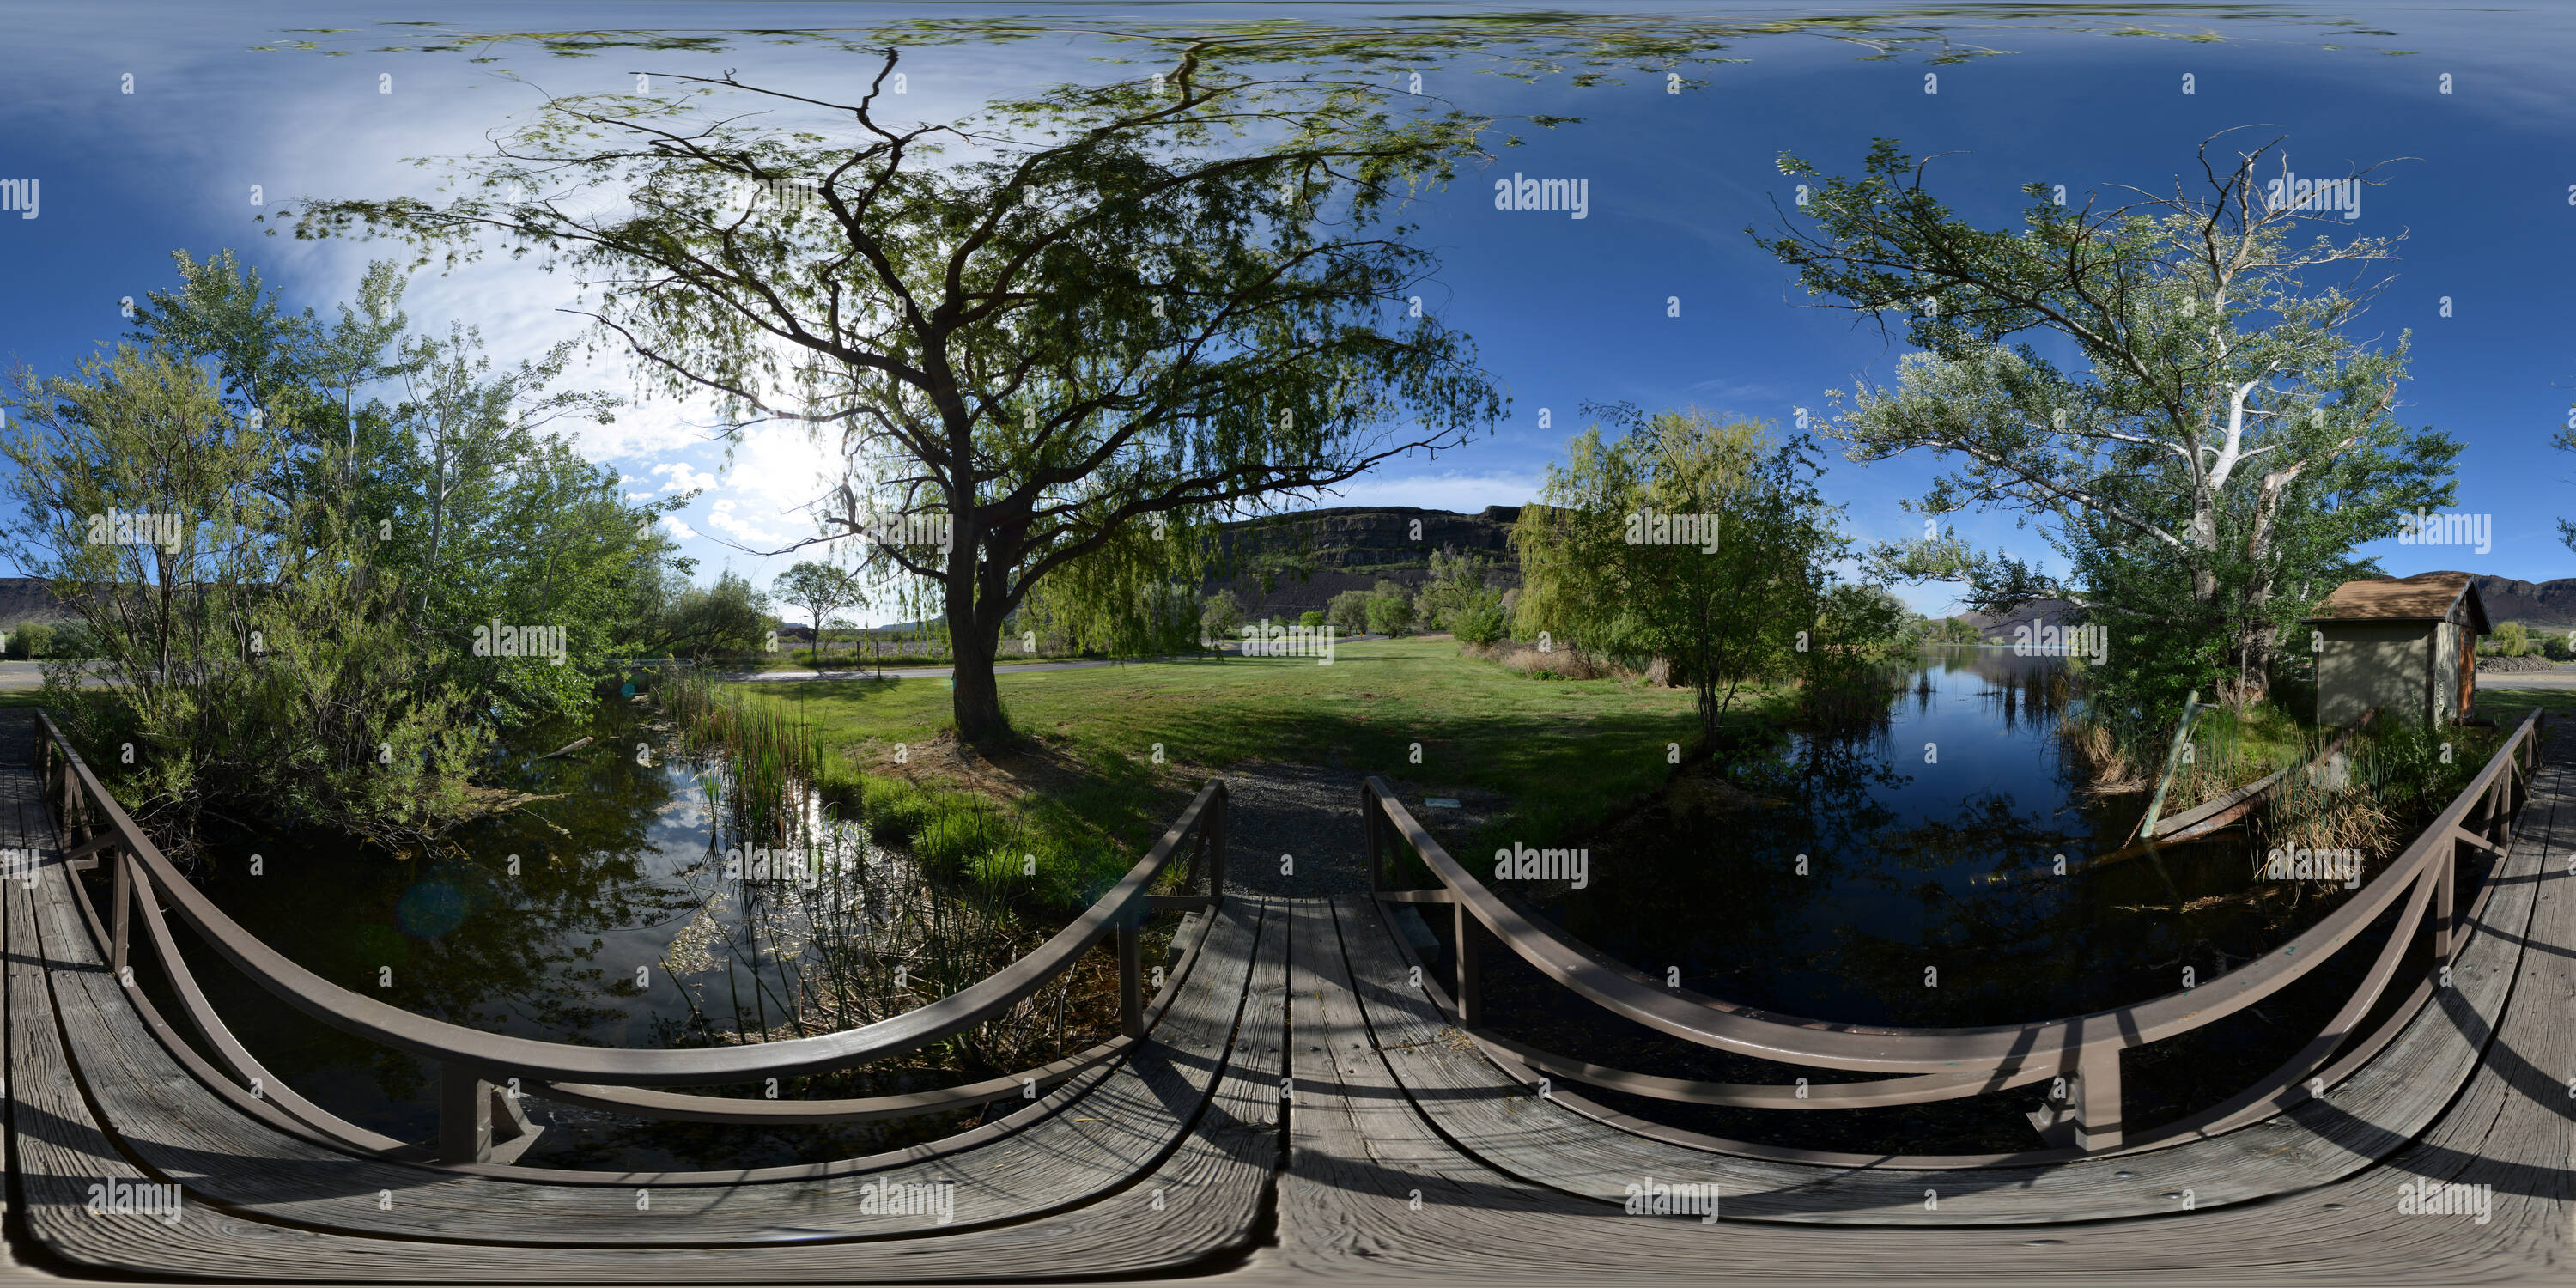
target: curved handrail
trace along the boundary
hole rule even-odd
[[[1221,812],[1224,782],[1211,779],[1147,855],[1076,920],[1028,955],[964,990],[887,1020],[835,1033],[737,1047],[663,1050],[588,1047],[492,1034],[411,1013],[333,984],[280,954],[229,918],[179,873],[122,810],[44,710],[38,716],[84,792],[98,807],[149,887],[154,885],[216,952],[269,992],[326,1024],[387,1046],[480,1071],[534,1081],[641,1087],[724,1084],[817,1074],[907,1053],[991,1019],[1027,998],[1145,905],[1146,893],[1212,804]]]
[[[2542,712],[2534,710],[2442,814],[2359,894],[2300,937],[2209,983],[2142,1002],[2079,1016],[2017,1025],[1946,1029],[1860,1026],[1778,1015],[1658,984],[1549,925],[1531,921],[1468,875],[1404,808],[1387,779],[1372,775],[1367,788],[1383,816],[1416,851],[1458,905],[1537,970],[1615,1014],[1687,1041],[1781,1063],[1868,1072],[1939,1073],[1972,1070],[2014,1070],[2038,1060],[2066,1061],[2090,1048],[2139,1046],[2190,1031],[2261,1001],[2299,979],[2359,934],[2413,887],[2430,866],[2449,859],[2459,839],[2490,843],[2458,826],[2481,796],[2492,794],[2498,773],[2529,743]]]

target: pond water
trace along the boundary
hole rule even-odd
[[[668,758],[635,704],[612,698],[589,725],[530,730],[500,755],[493,783],[554,798],[460,828],[446,858],[410,860],[316,833],[212,832],[203,889],[250,932],[324,978],[403,1009],[495,1033],[610,1047],[700,1045],[782,1023],[798,972],[816,969],[815,920],[844,937],[868,934],[867,878],[901,879],[908,866],[847,828],[811,868],[815,881],[760,881],[728,865],[700,768]],[[177,933],[197,979],[248,1049],[290,1086],[346,1119],[400,1139],[425,1140],[435,1133],[436,1070],[426,1062],[338,1032],[289,1009],[216,958],[182,927]],[[902,1136],[903,1125],[779,1131],[650,1124],[530,1100],[531,1117],[550,1128],[524,1161],[534,1164],[637,1167],[746,1165],[848,1155]],[[547,760],[545,753],[586,734],[595,740],[579,753]]]
[[[2063,662],[1963,646],[1914,659],[1884,707],[1831,732],[1798,733],[1771,765],[1739,765],[1740,791],[1712,772],[1688,773],[1652,805],[1591,835],[1587,884],[1492,882],[1612,957],[1710,996],[1788,1016],[1867,1025],[1954,1027],[2018,1024],[2113,1008],[2209,981],[2291,938],[2348,897],[2341,884],[2306,883],[2256,894],[2254,858],[2240,831],[2103,864],[2087,862],[2123,849],[2145,809],[2146,793],[2095,796],[2059,746],[2069,691]],[[2314,1036],[2355,987],[2394,919],[2385,916],[2343,952],[2265,1003],[2124,1057],[2124,1118],[2143,1129],[2217,1103],[2263,1077]],[[2039,1106],[2044,1088],[1924,1104],[1812,1114],[1677,1104],[1588,1087],[1583,1093],[1618,1111],[1723,1138],[1869,1155],[2007,1153],[2039,1144],[2023,1113]],[[1608,1015],[1496,947],[1482,952],[1487,1023],[1509,1037],[1597,1063],[1671,1078],[1776,1084],[1867,1076],[1782,1066],[1700,1047]],[[2361,1027],[2369,1032],[2407,986],[2403,981]],[[2428,960],[2421,937],[2407,952],[2410,972]],[[1440,969],[1452,953],[1441,925]]]
[[[2125,846],[2146,805],[2145,793],[2100,797],[2084,790],[2059,747],[2068,689],[2063,661],[1960,647],[1916,659],[1881,712],[1839,731],[1795,735],[1781,762],[1736,791],[1693,777],[1656,808],[1591,840],[1587,888],[1533,887],[1538,907],[1580,938],[1655,975],[1678,965],[1684,985],[1716,997],[1799,1016],[1856,1023],[1943,1027],[2016,1023],[2118,1006],[2181,988],[2186,966],[2201,980],[2269,946],[2262,916],[2245,904],[2199,902],[2244,892],[2255,883],[2241,832],[2093,867],[2087,861]]]

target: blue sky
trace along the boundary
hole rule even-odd
[[[1411,212],[1443,264],[1432,305],[1469,334],[1514,401],[1510,420],[1464,449],[1384,467],[1324,503],[1472,508],[1531,500],[1588,400],[1705,407],[1783,421],[1861,379],[1890,380],[1903,347],[1838,311],[1813,308],[1744,233],[1789,192],[1773,161],[1784,148],[1852,173],[1872,137],[1896,136],[1914,153],[1956,152],[1933,170],[1936,192],[1989,227],[2017,223],[2024,181],[2170,188],[2203,137],[2230,126],[2271,125],[2300,173],[2327,176],[2393,158],[2352,231],[2405,237],[2395,279],[2359,330],[2388,344],[2410,329],[2416,345],[2403,418],[2463,439],[2456,510],[2493,515],[2493,549],[2372,547],[2392,574],[2454,567],[2533,580],[2576,574],[2553,524],[2576,510],[2576,457],[2550,449],[2576,383],[2564,302],[2576,297],[2576,160],[2564,67],[2576,14],[2558,6],[2457,13],[2395,8],[2276,10],[2274,20],[2156,15],[2166,30],[2214,32],[2216,42],[2126,37],[1961,16],[1947,23],[1951,41],[2010,51],[1945,65],[1809,34],[1736,40],[1680,95],[1642,71],[1591,88],[1434,69],[1424,87],[1479,112],[1580,115],[1583,123],[1535,130]],[[264,237],[251,217],[305,194],[376,196],[428,187],[406,158],[467,152],[536,95],[495,75],[506,68],[553,92],[629,89],[632,72],[739,74],[828,86],[863,74],[852,56],[748,41],[720,54],[632,53],[564,60],[515,44],[468,54],[379,52],[383,7],[279,6],[250,19],[198,6],[16,7],[12,89],[0,101],[0,179],[40,179],[40,217],[0,213],[0,359],[57,371],[126,329],[117,301],[173,284],[168,252],[236,247],[297,305],[329,312],[380,248]],[[788,431],[710,443],[706,409],[647,402],[580,434],[584,452],[623,471],[635,493],[707,489],[683,516],[689,554],[767,579],[788,560],[755,558],[717,541],[772,547],[812,531],[795,507],[819,491],[825,455]],[[580,332],[568,280],[501,259],[446,279],[425,273],[407,301],[416,329],[469,320],[510,360]],[[848,27],[927,10],[885,6],[629,4],[545,8],[440,5],[419,16],[481,29]],[[1003,91],[1110,74],[1097,45],[1070,38],[908,53],[911,111],[942,120]],[[1898,502],[1920,492],[1934,462],[1908,457],[1865,469],[1837,460],[1825,486],[1863,540],[1920,533]],[[1493,209],[1492,179],[1514,173],[1588,181],[1589,215]],[[1109,21],[1299,10],[1106,5],[975,9]],[[2007,515],[1962,515],[1957,526],[1974,541],[2037,557],[2045,548]],[[323,40],[340,54],[253,49],[313,26],[360,29]],[[583,370],[582,382],[629,394],[629,375],[613,353]],[[1914,588],[1918,607],[1945,608],[1947,591]],[[1340,4],[1324,11],[1345,22],[1374,11]]]

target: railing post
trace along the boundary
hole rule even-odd
[[[2431,876],[2435,883],[2435,918],[2433,952],[2436,964],[2449,964],[2452,953],[2454,906],[2454,881],[2459,843],[2446,832],[2440,843],[2440,853],[2431,868]]]
[[[1468,911],[1466,902],[1462,899],[1452,903],[1454,950],[1456,962],[1455,997],[1459,1028],[1470,1029],[1480,1024],[1480,971],[1472,930],[1475,924]]]
[[[1383,890],[1382,861],[1376,793],[1373,783],[1364,780],[1360,787],[1360,805],[1363,828],[1363,843],[1372,903]]]
[[[1211,880],[1209,892],[1211,896],[1221,901],[1225,894],[1227,865],[1227,836],[1230,807],[1228,791],[1221,783],[1212,804],[1216,807],[1211,851],[1213,858],[1210,868]]]
[[[493,1131],[491,1102],[494,1085],[477,1070],[454,1062],[440,1063],[438,1138],[438,1160],[449,1163],[485,1162],[490,1160]]]
[[[125,979],[128,956],[130,907],[132,900],[132,857],[122,846],[109,849],[114,867],[111,948],[111,970],[121,982]]]
[[[2076,1088],[2077,1106],[2075,1144],[2091,1154],[2119,1147],[2123,1139],[2120,1046],[2105,1039],[2085,1046],[2079,1054]]]
[[[1118,960],[1120,1000],[1120,1032],[1131,1039],[1144,1036],[1142,989],[1142,951],[1141,928],[1134,926],[1120,926],[1116,932],[1116,948]]]

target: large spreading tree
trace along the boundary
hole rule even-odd
[[[1399,218],[1406,198],[1473,154],[1483,122],[1425,99],[1399,113],[1382,85],[1310,71],[1264,77],[1213,65],[1189,49],[1160,71],[1111,84],[1060,86],[948,125],[892,120],[898,53],[887,50],[856,102],[831,102],[733,79],[655,76],[670,94],[550,97],[487,156],[455,159],[443,199],[307,201],[295,226],[300,237],[368,229],[403,236],[456,262],[495,240],[573,269],[589,315],[671,393],[715,396],[733,433],[768,419],[813,425],[839,448],[845,477],[817,506],[821,539],[867,541],[871,571],[932,585],[956,654],[955,721],[968,740],[1006,733],[992,668],[1005,620],[1043,580],[1098,554],[1126,567],[1188,567],[1186,555],[1140,559],[1136,541],[1189,542],[1209,518],[1344,482],[1387,458],[1454,445],[1502,414],[1503,401],[1463,338],[1434,317],[1429,262]],[[791,124],[736,109],[748,104],[801,116]]]
[[[1990,610],[2051,596],[2077,602],[2113,631],[2114,664],[2149,706],[2178,699],[2184,686],[2260,695],[2291,623],[2344,578],[2370,571],[2353,548],[2396,533],[2401,513],[2448,502],[2455,440],[2399,421],[2408,339],[2384,349],[2355,333],[2393,258],[2393,239],[2350,235],[2335,190],[2292,177],[2276,143],[2229,153],[2200,147],[2201,185],[2109,204],[2062,204],[2061,190],[2034,183],[2022,231],[1986,230],[1954,214],[1925,188],[1925,162],[1879,140],[1859,178],[1822,177],[1810,162],[1784,154],[1780,168],[1801,183],[1802,220],[1759,242],[1796,270],[1808,293],[1883,320],[1898,316],[1911,343],[1894,388],[1863,386],[1830,425],[1856,461],[1873,462],[1923,449],[1952,461],[1919,502],[1930,516],[1981,507],[2036,520],[2067,562],[2064,574],[2043,576],[2018,556],[1975,550],[1939,531],[1874,552],[1890,573],[1959,580]],[[2032,341],[2051,335],[2072,360],[2052,362]]]

